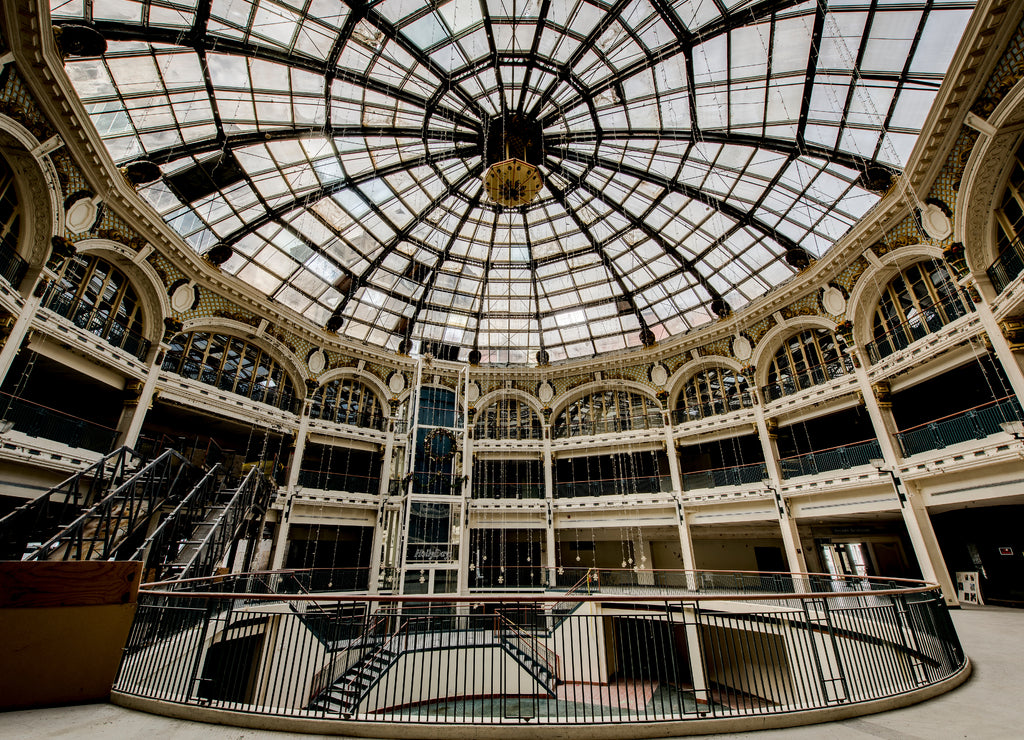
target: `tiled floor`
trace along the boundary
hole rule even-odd
[[[943,740],[955,738],[1024,738],[1024,610],[992,608],[967,608],[952,615],[965,647],[974,664],[974,672],[966,685],[929,702],[895,711],[829,724],[717,737],[741,740],[786,740],[790,739],[861,740],[872,737],[887,740]],[[0,740],[40,740],[58,738],[81,738],[85,740],[117,740],[131,738],[182,740],[278,740],[311,736],[233,728],[182,721],[130,711],[108,704],[89,705],[4,713],[0,713]],[[624,737],[628,737],[628,725],[624,725]]]

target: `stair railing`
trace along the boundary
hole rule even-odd
[[[389,611],[385,612],[380,611],[375,614],[367,627],[341,651],[322,667],[314,676],[311,683],[310,697],[312,701],[323,691],[330,688],[345,672],[350,667],[361,661],[364,657],[374,646],[373,638],[378,629],[385,625],[393,614]],[[354,660],[348,660],[355,651],[360,651]]]
[[[394,652],[396,656],[404,652],[405,647],[392,650],[392,646],[398,638],[406,638],[406,648],[410,624],[415,618],[410,618],[401,622],[393,633],[380,645],[375,648],[368,656],[364,656],[356,665],[365,665],[373,661],[376,656],[389,652]],[[358,674],[354,673],[344,685],[340,687],[343,692],[353,686]],[[357,706],[360,699],[371,686],[367,686],[365,690],[358,695],[348,708],[350,712]]]
[[[36,537],[41,538],[48,535],[63,522],[81,513],[84,508],[95,503],[111,485],[120,485],[129,465],[142,458],[133,448],[122,446],[53,487],[40,496],[16,508],[0,520],[0,559],[21,560],[26,554],[30,542]]]
[[[499,639],[502,643],[507,643],[527,655],[538,664],[544,665],[552,678],[558,681],[560,668],[558,655],[544,644],[535,636],[524,631],[503,614],[497,613]]]
[[[155,509],[164,499],[172,496],[185,479],[180,475],[182,466],[190,465],[176,450],[167,450],[143,467],[112,492],[27,556],[25,560],[108,560],[116,557],[118,548]]]
[[[262,475],[259,467],[252,467],[227,504],[225,509],[207,534],[194,555],[182,569],[176,580],[206,577],[212,575],[229,547],[241,533],[251,512],[257,509],[266,510],[275,489]]]
[[[173,563],[177,553],[168,551],[176,543],[187,539],[204,520],[219,490],[218,477],[221,473],[221,467],[219,463],[211,468],[167,516],[160,525],[128,559],[144,561],[143,576],[144,582],[164,581],[172,576]]]

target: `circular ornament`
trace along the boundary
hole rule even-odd
[[[952,233],[952,227],[949,217],[945,214],[941,208],[933,203],[929,203],[922,207],[920,211],[920,221],[923,229],[928,236],[937,240],[943,240],[949,237]]]
[[[734,338],[732,345],[733,354],[739,361],[744,362],[748,361],[752,357],[753,349],[752,342],[745,336],[739,335]]]
[[[457,449],[457,438],[451,430],[443,428],[434,428],[428,433],[424,439],[424,450],[428,457],[437,462],[444,462],[453,458]]]
[[[833,315],[841,315],[845,313],[846,309],[846,299],[842,292],[837,288],[833,286],[829,286],[822,292],[821,303],[825,311]]]
[[[65,225],[70,233],[77,233],[89,231],[95,224],[99,216],[99,205],[101,201],[99,197],[91,198],[84,191],[71,197],[75,200],[67,209],[65,216]]]
[[[664,387],[668,381],[669,375],[668,369],[661,363],[656,363],[650,368],[649,377],[652,383],[659,387]]]
[[[480,396],[480,386],[475,382],[471,382],[467,385],[466,392],[466,397],[468,402],[472,404],[478,400]]]
[[[182,281],[173,288],[169,296],[171,308],[175,311],[180,313],[188,311],[192,309],[196,302],[196,290],[186,281]]]
[[[387,381],[389,390],[395,394],[401,393],[406,388],[406,383],[404,375],[398,372],[392,372]]]
[[[556,391],[549,381],[542,381],[537,388],[537,396],[542,403],[547,404],[553,400]]]
[[[307,357],[307,366],[312,373],[317,374],[321,373],[326,368],[327,362],[327,357],[325,352],[321,349],[313,349]]]

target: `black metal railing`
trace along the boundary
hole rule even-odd
[[[1014,240],[1011,244],[1001,251],[993,263],[987,270],[987,274],[997,294],[1002,292],[1024,269],[1024,245],[1018,240]]]
[[[346,472],[333,472],[309,469],[300,469],[297,483],[305,488],[333,491],[342,491],[352,493],[378,494],[380,490],[380,477],[359,475]]]
[[[896,436],[901,448],[902,455],[906,457],[926,451],[940,449],[954,444],[981,439],[1000,432],[1002,423],[1024,419],[1020,403],[1015,397],[1007,397],[941,418],[898,432]]]
[[[868,464],[870,460],[883,458],[877,438],[864,441],[806,453],[781,459],[779,461],[782,477],[787,478],[849,468]]]
[[[21,257],[6,241],[0,240],[0,275],[13,287],[17,289],[27,273],[28,267],[28,262]]]
[[[672,491],[670,476],[649,475],[624,478],[586,480],[558,481],[554,482],[554,494],[555,498],[594,496],[603,496],[643,494]]]
[[[519,481],[515,480],[503,481],[481,481],[473,480],[472,485],[471,496],[475,499],[485,498],[490,499],[541,499],[545,498],[544,484],[539,482]]]
[[[474,427],[474,438],[479,439],[492,439],[501,440],[505,439],[522,440],[534,440],[544,438],[542,429],[539,423],[528,425],[512,425],[478,424]]]
[[[25,560],[108,560],[126,557],[136,549],[132,546],[125,553],[122,546],[130,546],[137,529],[145,526],[164,500],[180,495],[191,488],[198,471],[182,456],[174,450],[167,450],[140,469],[122,484],[27,556]]]
[[[98,309],[91,304],[75,297],[61,289],[59,285],[51,283],[46,290],[41,301],[43,307],[71,321],[74,325],[103,339],[109,344],[123,350],[141,360],[145,360],[151,343],[139,333],[113,321],[109,311]]]
[[[766,476],[766,467],[764,462],[682,473],[683,490],[705,489],[725,486],[760,485]]]
[[[354,413],[347,413],[343,411],[339,411],[335,417],[325,416],[320,415],[322,412],[314,407],[310,414],[311,418],[333,423],[377,430],[384,431],[388,419],[378,412],[365,411]]]
[[[452,727],[536,724],[562,726],[619,723],[698,723],[706,719],[734,719],[731,729],[763,726],[766,716],[778,727],[803,710],[871,711],[878,699],[910,704],[956,682],[968,665],[938,587],[929,584],[817,575],[818,590],[805,575],[620,572],[587,573],[587,586],[545,594],[376,596],[303,592],[292,596],[222,589],[219,579],[144,588],[114,687],[114,696],[148,698],[172,714],[187,706],[280,718],[279,726],[287,729],[287,719],[314,719],[365,724]],[[689,583],[708,585],[707,594],[688,590]],[[210,715],[230,724],[232,713]],[[672,578],[680,585],[656,585]],[[613,660],[618,675],[607,673]]]
[[[953,321],[974,311],[974,305],[955,293],[922,311],[920,315],[908,320],[890,326],[886,332],[866,345],[866,351],[872,364],[876,363],[888,356],[907,347],[915,341],[937,331]]]
[[[77,518],[86,508],[90,507],[123,482],[128,470],[139,463],[141,459],[135,451],[127,447],[120,447],[84,469],[74,474],[38,497],[24,504],[0,519],[0,560],[20,560],[47,540],[63,526]]]
[[[245,527],[268,509],[276,492],[276,486],[263,473],[260,467],[253,467],[235,490],[230,492],[223,509],[203,538],[187,556],[179,558],[180,572],[179,579],[203,578],[213,574],[232,545],[239,537]]]
[[[0,392],[0,418],[13,423],[13,429],[33,437],[39,437],[61,443],[73,448],[79,448],[105,453],[111,450],[118,436],[116,429],[98,424],[28,400]]]
[[[687,403],[673,410],[672,415],[673,423],[678,424],[733,412],[754,407],[754,395],[748,391],[744,391],[729,396],[726,400],[717,400],[701,403]]]
[[[623,432],[659,428],[664,427],[664,419],[661,413],[651,413],[618,418],[620,417],[595,421],[577,421],[555,425],[553,429],[553,437],[560,438]]]
[[[775,400],[815,386],[827,383],[833,380],[853,372],[853,364],[851,358],[847,356],[843,356],[837,361],[811,367],[802,372],[791,374],[780,380],[761,387],[762,394],[766,402]]]

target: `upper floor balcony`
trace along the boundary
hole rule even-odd
[[[816,474],[837,470],[843,470],[867,464],[883,456],[877,438],[863,441],[805,453],[780,459],[780,471],[783,479]]]
[[[896,435],[903,456],[908,457],[920,453],[974,440],[979,440],[1002,431],[1001,425],[1006,422],[1024,420],[1024,416],[1019,401],[1013,397],[1005,397],[958,413],[945,416],[901,431]]]
[[[109,344],[122,350],[141,360],[145,360],[150,348],[150,342],[139,333],[122,324],[107,310],[95,306],[91,303],[75,297],[65,291],[56,283],[51,283],[47,287],[41,300],[41,306],[72,322],[75,326],[103,339]]]
[[[853,372],[853,363],[850,357],[844,355],[835,361],[810,367],[800,372],[790,374],[785,377],[761,387],[761,391],[766,403],[770,402],[815,386],[824,384]]]
[[[766,466],[764,462],[687,472],[682,474],[682,483],[684,491],[714,488],[718,487],[760,485],[766,476]]]
[[[11,285],[15,287],[19,286],[26,274],[28,269],[28,263],[5,241],[0,241],[0,275]]]
[[[0,410],[2,410],[2,420],[12,423],[14,430],[32,437],[38,437],[60,443],[72,448],[81,448],[97,452],[105,453],[112,449],[117,437],[117,429],[98,424],[31,401],[0,392]]]
[[[876,334],[875,340],[865,346],[870,362],[874,365],[884,358],[906,348],[914,342],[940,329],[974,310],[973,305],[958,294],[952,294],[910,319],[896,324],[890,324],[888,330],[881,334]]]
[[[660,428],[664,426],[663,414],[657,413],[644,414],[609,418],[592,421],[575,421],[565,424],[556,424],[553,428],[553,438],[561,438],[615,433]]]
[[[1024,271],[1024,245],[1018,240],[1014,240],[1010,245],[1003,249],[986,272],[997,294],[1002,292],[1018,276]]]

